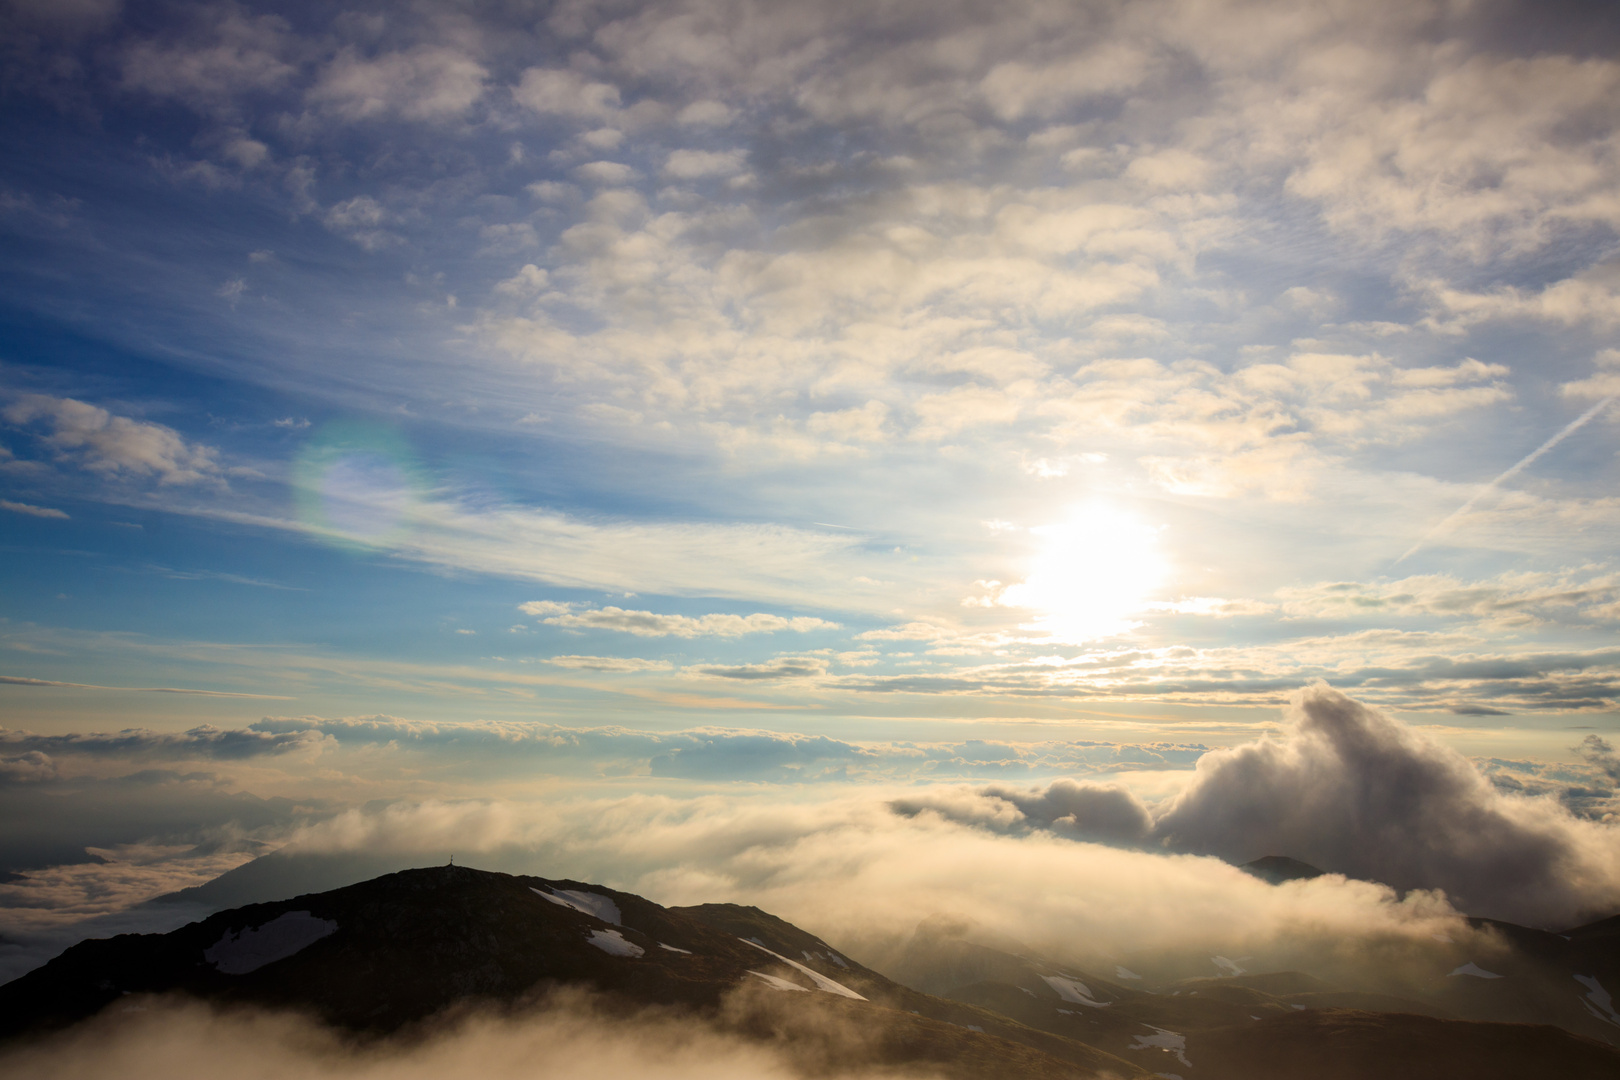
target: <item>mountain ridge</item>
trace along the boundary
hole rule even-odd
[[[181,994],[227,1006],[249,1005],[298,1011],[365,1036],[386,1036],[411,1028],[452,1007],[527,1008],[561,987],[588,988],[616,1008],[674,1007],[712,1018],[726,1015],[742,1031],[764,1036],[773,1031],[769,1008],[724,1012],[740,996],[808,991],[816,1006],[863,1030],[880,1064],[922,1063],[951,1077],[988,1077],[1007,1073],[1035,1077],[1144,1076],[1141,1069],[1083,1043],[1037,1031],[962,1003],[933,1000],[848,960],[800,960],[641,897],[585,882],[508,875],[461,866],[402,871],[344,888],[224,911],[164,935],[127,935],[81,942],[44,966],[0,988],[0,1039],[56,1029],[88,1016],[129,994]],[[751,920],[771,920],[774,943],[787,949],[789,932],[827,952],[832,948],[771,915],[724,905]],[[232,971],[238,953],[290,934],[291,951],[263,950],[264,962]]]
[[[1581,1080],[1620,1076],[1620,1050],[1555,1026],[1455,1019],[1405,1001],[1339,994],[1303,973],[1278,972],[1186,981],[1154,992],[1125,985],[1137,976],[1121,967],[1115,979],[965,942],[944,922],[924,943],[943,956],[955,941],[984,964],[949,967],[980,978],[933,994],[868,968],[826,941],[758,907],[721,903],[666,908],[645,898],[591,883],[447,866],[402,871],[332,890],[221,911],[169,933],[87,940],[0,989],[0,1038],[24,1038],[68,1026],[128,997],[183,995],[222,1007],[293,1010],[366,1038],[392,1038],[459,1010],[544,1008],[551,994],[587,991],[617,1016],[648,1008],[675,1009],[748,1038],[780,1042],[824,1064],[920,1068],[951,1080],[1011,1076],[1038,1078],[1185,1076],[1239,1080],[1311,1070],[1311,1045],[1331,1042],[1366,1075],[1398,1076],[1418,1044],[1452,1064],[1421,1074],[1439,1080],[1494,1076],[1498,1067]],[[1606,923],[1592,924],[1590,936],[1617,937]]]

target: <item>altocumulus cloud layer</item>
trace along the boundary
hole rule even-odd
[[[174,688],[297,689],[311,713],[409,712],[407,700],[610,694],[667,704],[707,698],[936,712],[938,698],[1015,702],[1141,700],[1269,706],[1316,677],[1389,707],[1489,712],[1604,712],[1620,700],[1612,454],[1617,378],[1615,27],[1602,13],[1483,0],[1310,4],[1234,0],[776,5],[733,0],[498,5],[15,3],[3,10],[8,136],[36,152],[0,172],[0,227],[38,271],[9,276],[0,300],[47,338],[83,329],[58,283],[75,281],[95,339],[140,359],[108,365],[47,343],[0,357],[6,519],[112,553],[162,601],[138,638],[66,630],[123,624],[111,600],[80,624],[37,597],[29,639],[70,638],[71,661],[36,651],[18,677],[114,689],[120,680],[77,669],[161,660]],[[396,584],[429,567],[478,582],[479,611],[414,590],[407,615],[374,613],[336,563],[300,579],[211,569],[220,586],[305,593],[258,654],[194,641],[170,573],[106,532],[146,513],[197,530],[220,565],[243,556],[211,531],[226,522],[273,546],[323,541],[378,554]],[[1051,529],[1102,507],[1156,540],[1163,567],[1063,550]],[[1040,609],[1042,562],[1123,586],[1120,610],[1077,629],[1079,611]],[[303,625],[354,626],[326,655],[284,647]],[[1512,468],[1583,416],[1581,428],[1517,474]],[[373,457],[344,467],[344,438]],[[359,678],[379,700],[348,699]]]

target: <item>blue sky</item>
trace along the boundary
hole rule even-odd
[[[1614,20],[1573,8],[1526,37],[1522,10],[1483,3],[1348,8],[1205,4],[1033,6],[652,4],[297,6],[85,3],[10,5],[4,163],[0,167],[5,675],[73,686],[6,685],[8,726],[48,731],[247,722],[267,714],[739,725],[919,737],[1020,719],[1072,725],[1135,717],[1175,735],[1269,723],[1288,693],[1316,677],[1453,734],[1534,728],[1554,755],[1575,726],[1612,731],[1617,688],[1616,434],[1619,369]],[[1493,489],[1488,483],[1584,416],[1559,444]]]

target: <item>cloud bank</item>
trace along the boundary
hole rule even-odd
[[[1440,890],[1464,911],[1539,925],[1570,924],[1620,907],[1620,830],[1611,822],[1617,773],[1612,746],[1596,735],[1579,744],[1580,761],[1557,767],[1492,759],[1477,764],[1363,703],[1318,683],[1296,694],[1280,734],[1224,749],[1178,744],[853,742],[821,735],[715,728],[660,732],[508,722],[430,723],[385,716],[265,718],[246,730],[42,736],[7,731],[1,796],[19,808],[50,805],[68,789],[99,807],[129,800],[128,822],[146,821],[147,832],[92,830],[80,844],[198,843],[174,816],[136,807],[178,797],[215,828],[277,846],[344,805],[310,798],[332,799],[347,784],[394,786],[400,776],[419,776],[436,799],[460,800],[497,783],[512,801],[442,803],[451,817],[506,822],[515,832],[494,846],[528,844],[527,801],[596,785],[650,783],[664,794],[615,805],[703,807],[708,798],[766,805],[848,805],[918,824],[937,820],[1010,840],[1041,836],[1242,862],[1278,853],[1398,890]],[[457,842],[425,824],[414,848],[405,830],[389,841],[355,840],[365,848],[436,851]],[[231,769],[244,781],[303,793],[295,803],[229,796]],[[151,764],[186,764],[224,773],[161,774]],[[94,779],[124,763],[149,769],[121,779]],[[63,818],[55,856],[83,827]],[[1008,781],[1051,776],[1044,786],[1023,789]],[[972,776],[998,781],[978,789],[957,786]],[[345,828],[381,828],[363,817]]]
[[[1620,828],[1574,813],[1556,796],[1504,790],[1469,760],[1377,710],[1319,683],[1296,694],[1283,735],[1204,754],[1181,792],[1150,808],[1124,786],[1059,780],[1044,790],[1022,791],[997,787],[896,800],[896,811],[910,815],[929,812],[1003,832],[1033,829],[1148,848],[1213,855],[1234,863],[1283,854],[1355,878],[1381,882],[1400,890],[1439,890],[1463,911],[1536,925],[1569,925],[1620,909]],[[1603,740],[1590,736],[1581,748],[1589,762],[1607,771],[1614,757]]]
[[[1286,738],[1212,753],[1201,760],[1192,783],[1156,818],[1155,836],[1168,846],[1244,860],[1268,853],[1285,853],[1344,873],[1385,882],[1400,889],[1440,888],[1465,910],[1539,924],[1574,920],[1620,906],[1620,830],[1573,817],[1556,801],[1503,794],[1460,754],[1440,747],[1383,714],[1324,687],[1314,687],[1299,696]]]
[[[1202,753],[1192,773],[1150,772],[1143,788],[1118,771],[1110,782],[1062,778],[1036,789],[867,779],[861,784],[779,782],[849,777],[904,750],[746,732],[625,733],[546,730],[530,738],[498,725],[413,725],[383,717],[338,722],[276,721],[354,747],[371,772],[331,757],[324,790],[370,792],[402,768],[421,789],[429,774],[446,794],[373,800],[346,796],[324,806],[223,797],[217,782],[195,777],[187,804],[175,781],[142,781],[172,814],[219,823],[169,845],[103,844],[99,860],[26,871],[5,887],[5,935],[23,946],[9,961],[37,963],[66,940],[73,918],[122,912],[163,882],[188,886],[273,846],[282,860],[345,858],[372,868],[440,863],[451,854],[471,865],[597,881],[669,904],[727,901],[755,904],[819,933],[881,967],[931,913],[963,918],[1078,964],[1122,963],[1139,972],[1207,974],[1208,956],[1253,956],[1257,966],[1309,969],[1348,983],[1391,990],[1442,962],[1431,951],[1495,947],[1470,936],[1462,912],[1560,928],[1620,909],[1616,826],[1576,817],[1553,796],[1504,791],[1473,764],[1370,708],[1319,685],[1300,692],[1281,736]],[[520,769],[501,775],[507,795],[476,797],[493,775],[480,764],[460,784],[443,762],[510,759],[619,737],[640,740],[652,777],[543,784]],[[1288,854],[1335,872],[1314,880],[1271,886],[1230,865],[1263,854]],[[411,740],[434,749],[434,771],[401,757]],[[124,813],[141,836],[180,830],[152,813],[143,823]],[[116,784],[81,782],[80,798],[116,796]],[[44,791],[59,779],[14,783],[12,792]],[[1584,745],[1601,769],[1612,757],[1597,740]],[[244,763],[293,761],[287,755],[263,754]],[[925,764],[935,748],[909,750]]]

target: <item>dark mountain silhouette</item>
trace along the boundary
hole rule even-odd
[[[1323,1009],[1269,1017],[1251,1024],[1199,1033],[1189,1038],[1187,1052],[1200,1080],[1368,1080],[1372,1078],[1469,1078],[1473,1080],[1528,1080],[1532,1078],[1579,1080],[1613,1077],[1620,1057],[1612,1048],[1545,1025],[1479,1023],[1408,1014],[1377,1013],[1344,1009]]]
[[[634,895],[586,883],[507,875],[457,866],[399,872],[337,890],[228,910],[164,935],[127,935],[79,943],[46,965],[0,988],[0,1037],[44,1032],[87,1017],[126,995],[179,993],[224,1005],[251,1005],[308,1012],[327,1023],[370,1035],[392,1034],[450,1008],[509,1007],[535,1002],[551,989],[574,987],[596,991],[611,1008],[672,1007],[722,1019],[743,1033],[774,1038],[792,1035],[793,1024],[782,1023],[782,1007],[833,1015],[839,1025],[859,1034],[860,1064],[913,1064],[951,1077],[1139,1077],[1142,1070],[1086,1044],[1032,1029],[966,1004],[932,999],[864,968],[803,931],[755,909],[720,905],[670,910]],[[736,1003],[749,994],[775,1003],[754,1010]],[[806,1025],[808,1039],[828,1028],[820,1022]]]
[[[1287,856],[1267,855],[1243,864],[1239,868],[1256,877],[1274,884],[1279,884],[1285,881],[1311,879],[1323,876],[1326,872],[1305,862]]]
[[[290,853],[274,851],[247,862],[202,884],[162,895],[146,902],[146,906],[163,906],[175,904],[197,904],[220,910],[279,899],[292,895],[326,892],[403,870],[421,867],[421,862],[406,860],[395,854],[372,854],[348,851],[335,853]],[[442,865],[447,853],[435,861]]]
[[[178,994],[222,1005],[295,1010],[368,1038],[391,1036],[455,1010],[544,1008],[547,992],[571,988],[592,992],[611,1016],[648,1008],[683,1010],[734,1033],[777,1042],[818,1067],[903,1066],[949,1077],[1263,1078],[1276,1076],[1469,1078],[1551,1076],[1581,1080],[1620,1077],[1620,1050],[1549,1024],[1521,1024],[1523,1008],[1588,988],[1563,971],[1571,962],[1593,965],[1592,1023],[1604,1023],[1600,982],[1620,940],[1620,919],[1557,935],[1492,924],[1523,968],[1497,978],[1439,974],[1440,987],[1470,1009],[1336,989],[1302,973],[1240,974],[1154,986],[1120,966],[1109,977],[1048,962],[1009,938],[973,939],[970,926],[939,919],[926,921],[888,979],[806,931],[756,908],[722,903],[672,909],[604,886],[448,866],[399,872],[330,891],[224,911],[170,933],[83,941],[44,966],[0,988],[0,1037],[24,1038],[72,1024],[132,995]],[[1502,1019],[1454,1019],[1482,1009],[1502,1011]],[[1467,994],[1497,994],[1481,1005]]]

